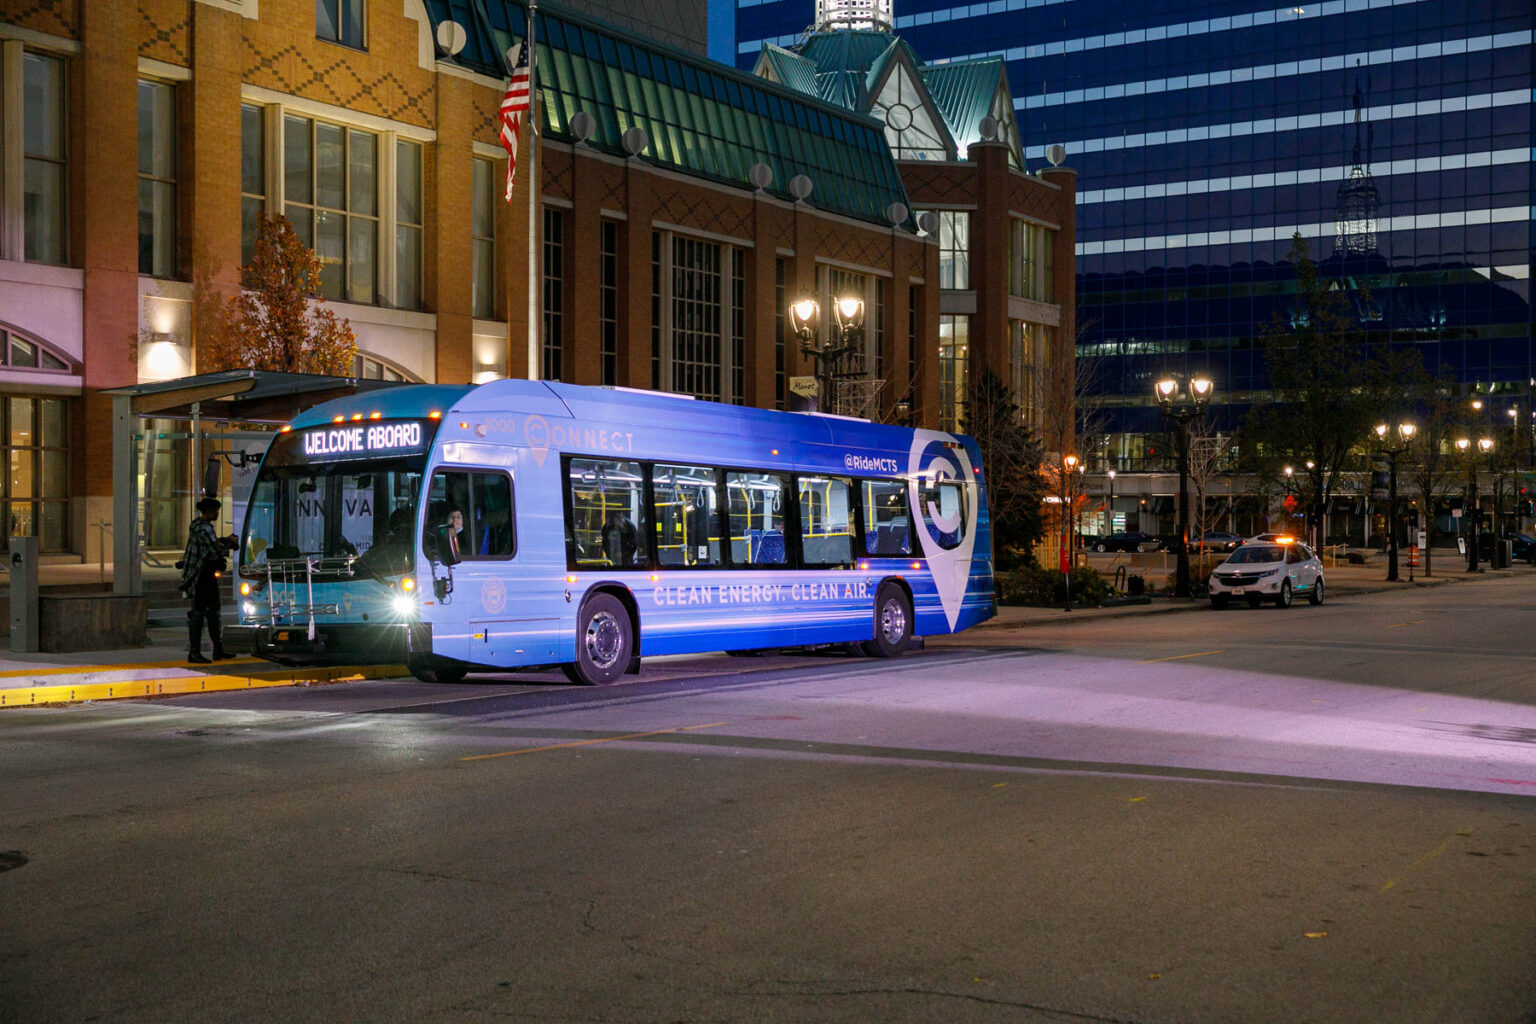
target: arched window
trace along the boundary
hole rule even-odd
[[[360,350],[354,364],[354,376],[363,379],[377,379],[415,383],[423,383],[422,379],[399,364],[384,357]]]
[[[79,364],[73,358],[30,333],[0,320],[0,365],[7,369],[36,370],[48,373],[74,374],[79,372]]]

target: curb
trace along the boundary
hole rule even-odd
[[[0,689],[0,708],[33,707],[112,699],[138,699],[221,691],[322,684],[393,677],[406,674],[404,665],[374,665],[365,667],[346,666],[296,673],[291,670],[268,671],[248,674],[228,673],[90,683],[80,683]]]

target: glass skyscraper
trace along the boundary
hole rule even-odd
[[[1329,281],[1348,291],[1372,339],[1420,349],[1430,370],[1448,367],[1462,386],[1530,418],[1536,355],[1532,339],[1533,173],[1533,5],[1527,0],[1333,0],[1280,7],[1248,0],[1131,5],[1107,0],[998,0],[970,4],[898,0],[894,29],[932,61],[1003,55],[1016,99],[1017,122],[1031,169],[1041,166],[1047,146],[1061,142],[1080,178],[1076,229],[1079,368],[1090,364],[1109,435],[1104,453],[1122,470],[1162,468],[1143,439],[1161,440],[1163,428],[1150,386],[1164,372],[1206,371],[1218,382],[1222,419],[1231,424],[1267,387],[1261,337],[1269,325],[1294,313],[1294,276],[1286,259],[1298,231]],[[763,42],[791,43],[812,18],[812,0],[737,0],[736,62],[750,68]]]

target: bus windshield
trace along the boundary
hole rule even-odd
[[[286,435],[275,442],[253,488],[241,546],[241,575],[260,578],[276,564],[301,560],[312,563],[310,571],[343,575],[396,576],[414,571],[414,526],[422,490],[426,453],[394,458],[312,462],[303,457],[296,435]]]

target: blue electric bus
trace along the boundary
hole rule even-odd
[[[237,560],[239,623],[225,632],[225,647],[292,664],[405,663],[423,681],[456,681],[469,672],[558,663],[574,681],[600,685],[637,670],[641,656],[853,643],[873,657],[897,657],[915,635],[958,632],[995,614],[986,492],[979,451],[971,438],[832,416],[737,407],[663,393],[502,379],[475,387],[420,385],[381,390],[321,404],[284,425],[264,457],[249,502]]]

